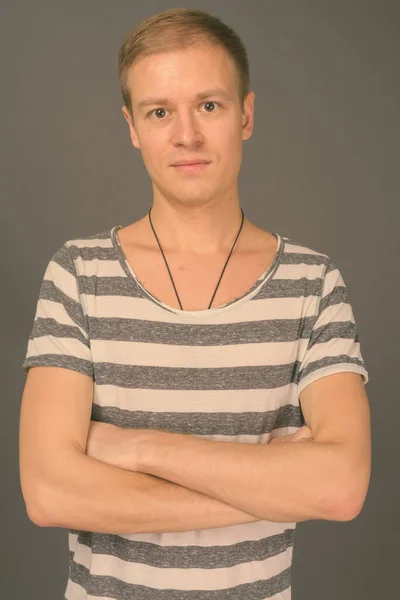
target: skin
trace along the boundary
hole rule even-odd
[[[238,177],[242,160],[242,143],[251,137],[254,123],[254,92],[250,91],[241,105],[233,63],[226,51],[220,47],[201,44],[182,51],[167,52],[142,58],[133,64],[128,75],[128,86],[131,92],[133,119],[125,106],[121,109],[127,122],[133,146],[139,150],[152,184],[153,196],[152,219],[165,249],[188,255],[205,255],[225,253],[232,243],[232,236],[238,229],[241,219],[238,189]],[[172,164],[182,158],[200,158],[212,161],[204,173],[194,175],[181,174]],[[226,91],[227,99],[216,95],[198,101],[195,94],[220,87]],[[241,236],[242,240],[250,239],[258,228],[245,218]],[[170,101],[140,108],[139,103],[149,97],[165,98]]]
[[[165,433],[154,430],[137,430],[129,428],[125,429],[106,423],[91,421],[87,442],[86,453],[87,455],[117,467],[129,470],[140,470],[142,453],[146,451],[146,446],[157,434],[165,435]],[[292,434],[274,437],[268,442],[269,444],[313,441],[312,431],[308,426],[304,426]]]

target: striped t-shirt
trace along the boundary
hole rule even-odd
[[[86,374],[94,379],[92,419],[124,427],[158,429],[220,441],[265,444],[274,436],[293,433],[305,423],[298,397],[307,384],[329,374],[345,371],[361,373],[365,385],[369,377],[362,357],[355,320],[342,275],[329,256],[276,233],[278,247],[272,264],[245,294],[222,306],[192,312],[171,307],[149,293],[137,278],[115,235],[121,224],[98,234],[65,242],[52,256],[44,273],[23,369],[36,365],[60,366]],[[69,575],[64,597],[68,600],[125,600],[129,598],[161,600],[289,600],[291,596],[291,564],[296,523],[261,520],[249,523],[209,529],[178,532],[107,534],[69,529]]]

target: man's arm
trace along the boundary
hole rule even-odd
[[[135,533],[176,532],[220,527],[253,522],[259,519],[211,497],[150,475],[128,471],[110,466],[84,455],[81,451],[67,451],[59,455],[66,472],[42,489],[43,493],[48,493],[47,499],[43,501],[44,509],[33,520],[37,525],[78,529],[107,533]]]
[[[181,434],[154,431],[150,432],[140,464],[135,466],[135,470],[156,475],[205,494],[257,515],[261,519],[279,522],[296,522],[314,519],[347,520],[350,511],[354,510],[346,496],[349,474],[345,464],[347,455],[341,444],[307,441],[301,444],[284,443],[280,444],[257,444],[215,441],[195,438]]]
[[[304,440],[301,444],[286,443],[260,444],[214,441],[185,435],[153,430],[140,430],[142,450],[133,450],[131,458],[132,470],[157,476],[228,503],[244,511],[252,511],[259,519],[280,522],[299,522],[313,519],[346,520],[349,509],[343,490],[347,489],[347,471],[342,469],[345,462],[345,455],[340,444]],[[127,445],[127,454],[121,458],[121,463],[128,469],[129,458]],[[133,448],[138,431],[131,429]],[[105,451],[102,460],[108,462]]]
[[[107,533],[135,533],[184,531],[220,527],[252,522],[260,519],[215,499],[173,483],[147,474],[135,473],[108,465],[85,455],[85,449],[91,414],[93,389],[93,382],[90,377],[71,369],[47,366],[30,368],[28,374],[22,399],[20,421],[20,470],[21,486],[29,518],[37,525],[78,529]]]
[[[351,520],[359,514],[367,492],[370,470],[370,429],[367,397],[360,375],[356,373],[337,373],[311,382],[301,393],[301,402],[314,439],[300,444],[257,444],[231,443],[199,439],[190,436],[153,430],[148,431],[134,462],[134,470],[155,475],[216,498],[262,519],[285,522],[321,519],[344,521]]]

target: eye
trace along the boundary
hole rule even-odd
[[[153,110],[148,113],[150,116],[154,113],[156,113],[160,111],[164,111],[165,113],[165,109],[161,108],[157,108]],[[160,120],[159,118],[158,120]]]
[[[217,102],[213,101],[208,101],[203,104],[208,105],[214,105],[219,106],[219,104]],[[206,112],[211,112],[209,111],[207,110]],[[213,111],[215,110],[211,111],[212,112],[215,112]]]
[[[148,116],[152,116],[153,114],[156,116],[156,120],[163,120],[163,117],[159,118],[160,116],[160,112],[165,112],[164,108],[159,107],[159,108],[154,109],[148,113]],[[220,104],[214,101],[207,101],[201,104],[206,105],[214,105],[220,107]],[[205,111],[207,112],[215,112],[215,109],[211,111],[207,110]]]

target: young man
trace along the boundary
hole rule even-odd
[[[296,522],[313,519],[350,520],[360,513],[367,491],[370,472],[369,408],[364,386],[368,377],[344,280],[331,258],[280,234],[267,232],[245,218],[239,204],[238,181],[243,141],[251,136],[254,120],[254,92],[248,90],[248,66],[244,48],[235,33],[216,18],[200,11],[176,8],[146,20],[127,36],[120,52],[120,78],[125,105],[123,111],[134,147],[139,149],[154,188],[152,207],[144,218],[123,227],[119,225],[98,234],[65,242],[52,257],[45,272],[23,369],[28,373],[22,402],[20,444],[21,485],[30,519],[37,525],[69,528],[70,562],[66,599],[178,598],[291,598],[290,574]]]

